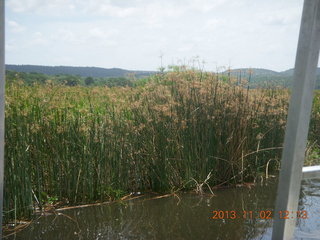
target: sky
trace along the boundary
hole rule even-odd
[[[214,71],[229,67],[234,68],[250,67],[255,68],[264,68],[279,71],[286,70],[294,66],[303,2],[303,0],[160,0],[6,0],[6,64],[28,64],[54,66],[91,66],[107,68],[115,67],[133,70],[157,70],[162,66],[186,64],[190,66],[197,66],[209,71]]]

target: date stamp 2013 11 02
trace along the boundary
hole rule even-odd
[[[243,211],[228,210],[213,210],[212,213],[211,219],[272,219],[276,217],[278,217],[281,219],[291,219],[295,218],[300,219],[307,219],[308,217],[308,212],[304,210],[298,211],[287,211],[287,210],[275,212],[271,210],[248,211],[242,210]]]

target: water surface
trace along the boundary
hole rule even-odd
[[[44,216],[35,221],[27,228],[8,239],[44,239],[48,240],[65,239],[117,239],[121,240],[138,239],[162,239],[197,239],[271,239],[272,229],[272,219],[265,219],[267,211],[273,213],[275,204],[276,180],[273,180],[259,184],[254,187],[243,187],[228,189],[215,190],[215,196],[181,193],[176,196],[155,199],[150,195],[136,199],[119,203],[75,209],[66,210],[57,215]],[[303,181],[299,206],[299,211],[307,211],[308,219],[298,219],[296,228],[295,239],[320,239],[320,180]],[[220,219],[211,219],[214,215],[213,211],[224,211],[224,216],[220,215]],[[227,210],[230,218],[226,217]],[[231,219],[233,213],[236,217]]]

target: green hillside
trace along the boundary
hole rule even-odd
[[[285,71],[279,72],[266,69],[252,68],[243,68],[239,69],[234,69],[228,70],[222,73],[227,77],[231,76],[236,78],[239,83],[245,81],[249,82],[250,87],[254,88],[259,87],[275,87],[275,86],[288,88],[292,86],[293,79],[294,69],[290,69]],[[320,89],[320,68],[317,69],[317,74],[316,89]]]
[[[151,71],[139,71],[127,70],[118,68],[114,68],[106,69],[108,68],[90,67],[84,67],[62,66],[51,66],[29,65],[13,65],[7,64],[6,69],[12,71],[30,73],[32,72],[45,74],[50,75],[77,75],[83,77],[125,77],[133,73],[138,78],[150,75],[156,73]]]

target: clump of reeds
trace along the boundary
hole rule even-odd
[[[76,87],[11,84],[7,87],[5,165],[5,220],[28,217],[35,205],[41,208],[51,198],[71,204],[86,203],[119,198],[126,192],[149,190],[158,191],[170,191],[183,188],[192,188],[194,183],[203,181],[211,173],[206,183],[211,186],[222,184],[235,184],[252,180],[259,174],[265,172],[266,164],[272,159],[278,159],[281,153],[288,102],[288,94],[287,90],[263,89],[250,90],[246,87],[223,81],[215,74],[186,70],[153,76],[145,86],[133,88],[94,88]],[[269,166],[269,171],[277,166]]]

